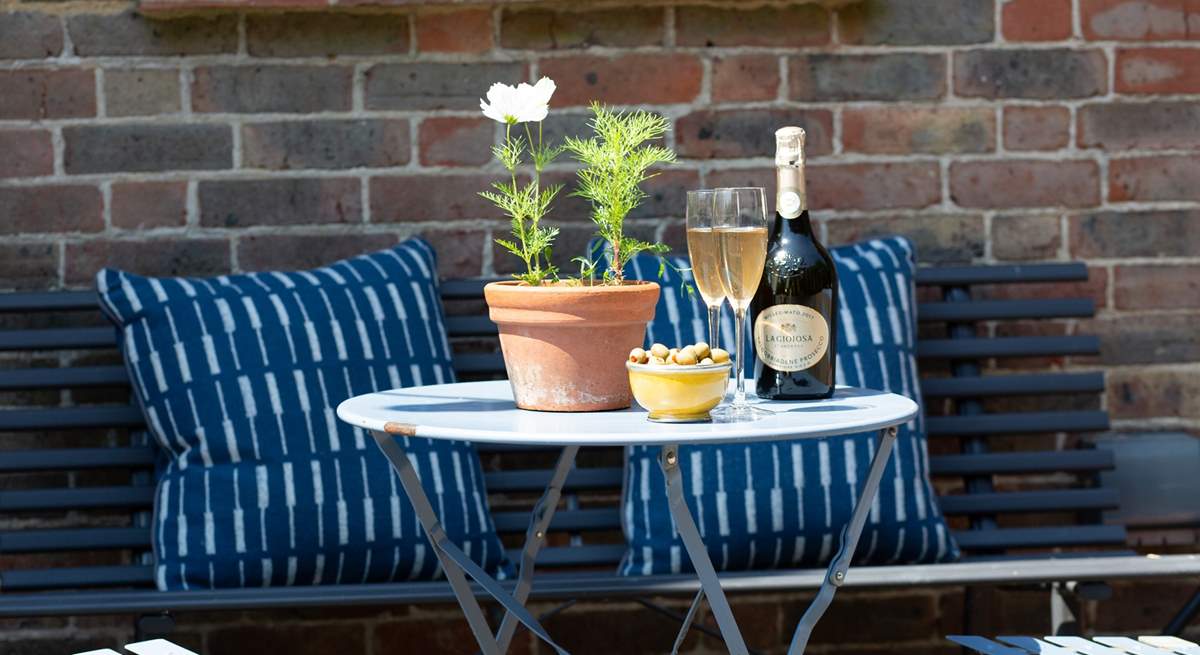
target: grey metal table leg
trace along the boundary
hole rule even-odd
[[[684,642],[687,634],[693,624],[701,602],[704,596],[704,590],[700,588],[695,595],[687,613],[683,619],[682,624],[672,648],[671,655],[677,655]]]
[[[827,569],[827,576],[816,596],[798,624],[788,651],[789,655],[800,655],[805,651],[813,629],[830,605],[837,590],[844,582],[851,561],[894,445],[897,431],[896,426],[881,430],[879,443],[871,464],[869,473],[854,509],[850,521],[843,530],[841,545]]]
[[[503,652],[495,638],[467,579],[468,575],[511,614],[561,655],[568,655],[566,651],[555,643],[537,620],[496,581],[474,562],[455,544],[449,540],[421,485],[420,480],[405,451],[394,436],[381,432],[373,432],[376,443],[392,464],[431,543],[451,587],[462,609],[483,655],[499,655]]]
[[[660,454],[660,465],[664,472],[670,511],[697,575],[726,645],[732,655],[747,655],[748,651],[723,591],[718,577],[684,498],[682,478],[679,468],[678,445],[662,446]]]

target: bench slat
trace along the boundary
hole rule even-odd
[[[99,310],[98,293],[90,291],[25,292],[0,294],[0,312],[5,313],[48,311],[83,310]]]
[[[154,574],[153,567],[148,565],[118,565],[112,566],[79,567],[8,571],[0,572],[0,590],[7,592],[18,591],[105,587],[150,586],[154,584]]]
[[[1077,373],[1026,374],[947,378],[924,378],[919,382],[924,397],[955,398],[1037,395],[1049,393],[1088,393],[1104,391],[1104,375],[1100,372]]]
[[[1065,411],[1061,412],[1017,412],[956,416],[935,416],[927,418],[927,428],[929,436],[981,436],[1057,432],[1087,432],[1108,430],[1109,426],[1108,413],[1101,411]]]
[[[970,322],[974,321],[1089,317],[1095,314],[1095,303],[1090,299],[1021,299],[1019,300],[976,300],[960,302],[927,302],[918,304],[917,317],[921,322]]]
[[[1116,463],[1112,451],[1100,449],[1081,449],[1069,451],[1034,451],[1003,453],[960,454],[934,456],[930,457],[930,470],[933,475],[957,476],[1019,474],[1111,470]]]
[[[606,508],[567,510],[560,510],[554,514],[549,529],[560,531],[588,531],[620,529],[620,511],[618,507]],[[492,515],[497,531],[501,533],[524,532],[529,525],[530,515],[528,511],[493,511]]]
[[[939,496],[938,503],[944,513],[951,515],[964,515],[1030,512],[1073,511],[1116,508],[1120,499],[1117,490],[1109,488],[1087,488],[1040,491],[994,492],[947,495]]]
[[[485,473],[485,485],[489,493],[530,491],[537,492],[544,490],[552,475],[552,469],[530,469],[528,470],[496,471]],[[579,468],[571,471],[564,485],[564,491],[572,491],[606,489],[619,489],[623,482],[623,469],[616,467],[604,468]]]
[[[154,447],[111,447],[113,448],[47,449],[16,451],[6,451],[0,459],[0,473],[59,470],[99,469],[104,468],[127,468],[142,469],[155,466],[156,452]]]
[[[537,567],[544,568],[594,566],[614,567],[625,553],[626,547],[622,544],[597,544],[565,547],[552,547],[546,548],[539,552],[536,562]],[[513,548],[509,553],[511,561],[519,561],[521,551]]]
[[[115,386],[128,386],[131,381],[124,366],[90,366],[86,367],[52,368],[32,368],[12,370],[0,370],[0,390]]]
[[[1086,265],[1080,262],[1065,263],[1000,265],[983,266],[971,265],[918,268],[916,276],[916,284],[926,286],[967,286],[979,284],[1000,284],[1046,282],[1083,281],[1089,277]]]
[[[1125,545],[1126,533],[1123,526],[1115,525],[1074,525],[1059,527],[1007,528],[956,531],[952,534],[961,548],[969,549],[1047,548],[1051,547],[1074,546]]]
[[[461,337],[494,336],[498,335],[498,329],[495,323],[485,315],[481,316],[447,316],[446,325],[448,336],[452,338]]]
[[[917,344],[917,355],[922,358],[976,359],[980,358],[995,357],[1057,356],[1062,355],[1093,355],[1099,352],[1099,338],[1089,335],[1066,336],[1009,337],[948,339],[929,339],[919,340]]]
[[[468,354],[454,354],[453,359],[453,368],[457,374],[474,374],[478,375],[487,374],[503,374],[505,370],[503,356],[499,353],[472,353]]]
[[[0,553],[24,553],[134,548],[150,550],[151,546],[151,530],[146,527],[113,527],[111,528],[94,528],[27,530],[0,532]]]
[[[143,415],[137,406],[103,406],[61,407],[41,409],[20,409],[0,411],[0,430],[31,430],[93,428],[133,428],[145,426]]]
[[[27,329],[0,331],[0,351],[29,350],[50,350],[104,348],[116,347],[117,335],[113,327],[82,327],[76,328]]]
[[[66,511],[75,509],[107,507],[118,508],[144,508],[152,505],[154,497],[154,487],[150,486],[137,487],[131,486],[111,486],[107,487],[89,487],[50,489],[0,491],[0,511]]]

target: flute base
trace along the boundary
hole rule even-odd
[[[746,403],[740,405],[734,404],[720,406],[711,410],[710,415],[714,423],[732,423],[751,422],[763,419],[775,413]]]

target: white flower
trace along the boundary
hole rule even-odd
[[[534,86],[524,82],[515,87],[496,82],[488,89],[486,101],[481,99],[480,106],[485,116],[502,123],[511,124],[526,122],[540,122],[548,115],[548,103],[556,88],[555,84],[549,77],[542,77]]]

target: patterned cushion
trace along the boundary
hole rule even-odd
[[[869,466],[877,435],[871,434],[764,444],[681,447],[685,493],[715,565],[722,570],[820,566],[831,559]],[[838,383],[898,392],[920,402],[915,356],[914,265],[912,246],[906,239],[894,237],[833,249],[839,277]],[[956,559],[959,550],[950,537],[930,484],[923,415],[899,429],[896,447],[858,549],[857,561],[872,564],[931,562]],[[628,448],[623,520],[629,548],[618,570],[625,575],[657,574],[692,570],[669,514],[656,446]],[[690,298],[679,290],[678,273],[670,272],[646,340],[678,345],[703,339],[706,333],[706,310],[697,294]],[[627,275],[649,279],[657,277],[658,265],[651,256],[630,263]],[[721,340],[726,348],[732,345],[732,319],[724,317]],[[686,269],[686,258],[676,263]]]
[[[106,268],[96,276],[103,309],[121,330],[123,354],[152,433],[167,455],[159,474],[153,529],[157,584],[162,589],[351,583],[433,578],[441,569],[389,464],[367,434],[336,419],[335,406],[347,397],[383,389],[454,381],[436,278],[435,254],[425,241],[411,240],[392,248],[305,272],[248,274],[213,278],[146,278]],[[479,458],[468,444],[410,438],[406,447],[450,536],[487,569],[504,571],[504,554],[488,512]]]

